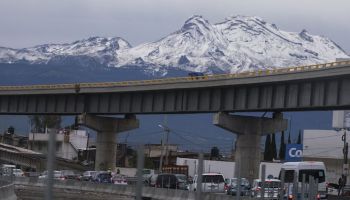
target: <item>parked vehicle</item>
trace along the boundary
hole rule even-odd
[[[188,165],[166,165],[162,167],[162,171],[163,173],[178,174],[183,174],[187,176],[188,176]]]
[[[54,171],[53,172],[53,178],[57,180],[65,180],[65,176],[64,178],[62,171],[58,171],[56,170]],[[44,179],[47,178],[48,174],[48,171],[44,171],[38,178],[40,179]]]
[[[209,192],[224,193],[225,191],[225,184],[223,175],[219,173],[204,173],[202,176],[202,192]],[[197,185],[198,177],[196,174],[193,179],[193,182],[190,187],[192,191],[196,191],[197,189]]]
[[[308,184],[309,182],[309,176],[311,176],[316,180],[317,178],[318,182],[318,191],[319,193],[317,195],[318,199],[327,199],[327,193],[326,174],[326,170],[325,166],[323,162],[309,161],[306,161],[302,162],[287,162],[283,164],[282,163],[281,169],[285,169],[285,176],[284,178],[286,191],[285,194],[285,198],[289,200],[290,199],[300,199],[302,195],[298,194],[297,198],[293,197],[292,190],[293,192],[293,186],[294,172],[298,178],[298,191],[301,191],[301,185],[303,174],[305,174],[305,183]],[[281,175],[280,173],[280,177],[281,179]]]
[[[20,177],[24,176],[24,172],[20,169],[13,169],[13,171],[12,171],[14,176]]]
[[[127,185],[127,183],[126,176],[119,174],[117,174],[112,177],[112,181],[114,184],[121,185]]]
[[[99,173],[96,175],[95,182],[102,183],[112,183],[112,175],[110,173],[106,172],[101,172],[103,173]]]
[[[155,174],[150,177],[148,182],[150,187],[155,187],[156,186],[156,182],[157,180],[158,174]]]
[[[61,171],[65,179],[70,179],[77,180],[79,179],[79,175],[74,172],[75,171],[69,170],[63,170]]]
[[[264,184],[263,184],[261,179],[254,179],[252,188],[251,192],[251,196],[257,198],[261,198],[262,196],[262,189],[264,189],[264,193],[263,196],[264,198],[268,198],[270,200],[277,200],[279,199],[279,195],[282,188],[281,181],[277,179],[266,179]]]
[[[188,190],[189,187],[188,186],[187,178],[185,175],[181,174],[158,174],[156,181],[155,187],[162,188],[177,189]]]
[[[230,195],[236,196],[238,191],[238,179],[236,178],[232,178],[228,179],[225,179],[225,182],[227,186],[227,194]],[[241,178],[240,189],[240,196],[248,196],[250,195],[250,191],[251,187],[249,181],[245,178]]]
[[[0,172],[2,176],[11,176],[13,172],[14,169],[16,169],[16,166],[15,165],[3,164],[1,166]]]
[[[99,172],[95,171],[85,171],[81,177],[80,179],[83,181],[93,181],[93,177]]]

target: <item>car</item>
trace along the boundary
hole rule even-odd
[[[155,187],[161,188],[176,189],[188,190],[189,186],[188,188],[187,176],[182,174],[175,174],[166,173],[162,174],[158,174],[156,181]]]
[[[55,170],[53,172],[53,179],[60,180],[65,180],[65,178],[62,172],[63,171],[59,171]],[[45,171],[37,178],[42,179],[46,179],[48,175],[48,171]]]
[[[238,191],[238,179],[236,178],[230,178],[228,182],[226,179],[227,188],[227,194],[230,195],[236,196]],[[250,191],[251,187],[249,181],[245,178],[241,178],[240,189],[240,196],[248,196],[250,195]],[[228,183],[229,181],[229,184],[227,184]]]
[[[112,181],[114,184],[121,185],[127,185],[127,183],[126,176],[119,174],[117,174],[112,177]]]
[[[85,171],[81,177],[80,176],[80,180],[85,181],[93,181],[94,176],[99,172],[96,171]]]
[[[177,179],[177,189],[185,190],[189,190],[189,184],[187,176],[183,174],[175,174],[175,175]]]
[[[149,181],[148,182],[150,187],[155,187],[157,178],[158,176],[158,174],[153,174],[149,179]]]
[[[100,183],[112,183],[112,177],[111,173],[107,172],[102,172],[100,173],[99,173],[96,175],[95,182]]]
[[[272,200],[278,200],[280,195],[279,195],[282,189],[281,181],[277,179],[266,179],[264,184],[263,184],[261,179],[254,179],[253,184],[251,191],[251,196],[255,198],[261,198],[262,194],[262,188],[264,188],[264,192],[263,197]]]
[[[24,172],[20,169],[13,169],[12,173],[14,174],[12,175],[19,177],[24,176]]]
[[[69,179],[78,180],[79,177],[80,176],[73,171],[71,170],[63,170],[61,171],[65,179]]]
[[[202,176],[202,192],[210,192],[221,193],[225,193],[225,183],[223,175],[220,173],[204,173]],[[190,187],[190,190],[195,191],[197,190],[197,187],[198,175],[195,175],[193,179],[193,182]]]

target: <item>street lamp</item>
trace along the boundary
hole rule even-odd
[[[169,134],[170,130],[167,126],[159,124],[158,126],[164,130],[165,132],[166,141],[165,144],[165,163],[166,165],[170,164],[168,162],[168,146]],[[163,154],[164,144],[162,141],[162,147],[161,152],[160,163],[159,167],[160,171],[162,170],[163,160]]]

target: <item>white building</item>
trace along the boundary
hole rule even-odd
[[[78,150],[86,149],[88,141],[88,137],[85,130],[66,130],[64,131],[60,131],[56,135],[56,156],[67,159],[74,160],[78,158]],[[30,133],[28,138],[29,144],[29,148],[34,151],[40,152],[44,154],[48,154],[48,147],[49,133]]]
[[[346,131],[346,140],[349,144],[350,140],[349,131],[346,130],[350,124],[350,117],[348,111],[333,111],[333,126],[334,130],[304,130],[303,137],[303,159],[311,161],[322,161],[325,163],[327,171],[327,181],[333,183],[337,183],[339,178],[343,173],[345,174],[349,173],[343,170],[344,166],[344,153],[343,155],[344,141],[341,139]]]

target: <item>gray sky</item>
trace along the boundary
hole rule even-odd
[[[270,23],[274,23],[283,30],[298,32],[305,28],[312,34],[323,35],[332,39],[349,53],[350,49],[350,27],[349,23],[350,15],[350,0],[223,0],[105,0],[0,0],[0,46],[17,48],[22,47],[27,47],[39,44],[68,42],[92,36],[120,36],[134,45],[159,39],[180,28],[186,19],[195,14],[201,15],[213,23],[223,21],[226,17],[239,14],[244,15],[260,16]]]

